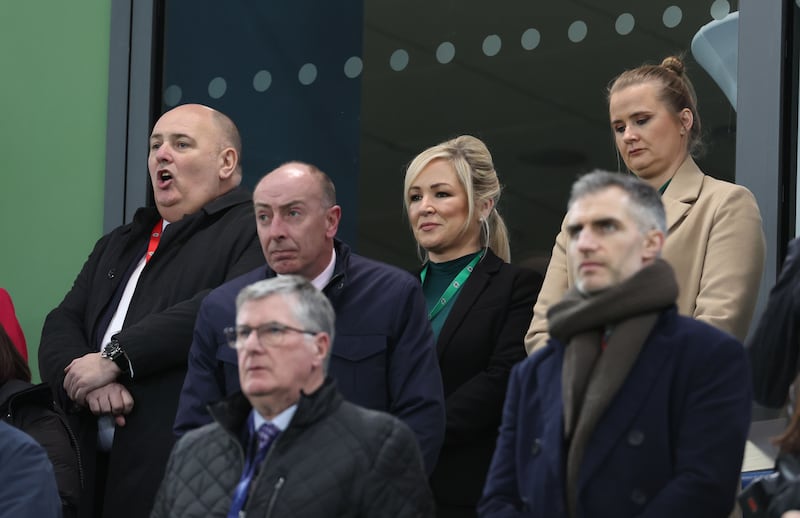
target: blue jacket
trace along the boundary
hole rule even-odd
[[[61,502],[56,484],[53,467],[44,449],[32,437],[4,422],[0,421],[0,489],[1,515],[18,518],[61,518]]]
[[[751,391],[745,350],[734,338],[706,324],[680,316],[672,308],[662,313],[628,376],[589,440],[578,478],[578,517],[609,518],[639,517],[726,518],[733,507],[750,420]],[[554,518],[566,516],[562,394],[561,377],[564,346],[551,337],[547,346],[513,368],[498,442],[479,510],[481,516]]]
[[[427,317],[424,298],[419,282],[407,272],[351,253],[348,246],[336,240],[335,245],[337,259],[332,279],[324,290],[336,312],[336,332],[329,370],[343,396],[353,403],[372,409],[386,411],[403,420],[417,436],[428,474],[435,464],[445,432],[444,396],[433,336]],[[206,406],[240,390],[236,352],[227,345],[223,332],[223,328],[235,325],[235,298],[243,287],[276,274],[265,265],[220,286],[206,297],[198,314],[188,361],[188,371],[181,394],[174,430],[178,435],[211,422]]]

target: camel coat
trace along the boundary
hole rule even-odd
[[[676,173],[662,197],[666,213],[668,234],[662,254],[675,271],[679,286],[677,305],[680,313],[708,323],[731,334],[741,341],[746,337],[754,310],[762,273],[765,254],[765,243],[760,213],[754,196],[745,187],[716,179],[703,173],[691,157],[687,157]],[[573,267],[566,255],[567,235],[563,226],[556,239],[543,285],[533,311],[533,318],[525,339],[527,353],[544,346],[548,338],[547,311],[574,283]]]

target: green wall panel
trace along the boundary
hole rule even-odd
[[[4,2],[0,12],[0,104],[2,111],[0,118],[0,174],[2,178],[0,185],[0,285],[10,292],[27,339],[34,378],[39,379],[37,355],[42,326],[46,314],[60,302],[102,231],[108,86],[109,33],[111,0],[81,2],[35,1],[27,2]]]

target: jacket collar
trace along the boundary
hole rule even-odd
[[[484,257],[478,262],[473,271],[461,289],[461,292],[455,300],[452,308],[441,330],[437,343],[437,351],[440,357],[444,352],[456,331],[468,314],[470,309],[477,301],[494,274],[502,267],[503,261],[491,249],[487,248]]]
[[[328,376],[321,387],[311,394],[302,393],[298,405],[297,410],[285,433],[291,435],[316,423],[334,411],[340,405],[343,400],[336,387],[334,380]],[[209,405],[208,409],[213,419],[224,429],[235,437],[241,437],[245,427],[247,419],[253,407],[242,392],[238,392],[216,403]]]
[[[193,220],[203,215],[212,215],[226,210],[233,206],[252,202],[252,195],[244,188],[240,186],[227,192],[211,201],[201,208],[198,212],[187,215],[177,222],[170,222],[173,224]],[[148,232],[159,219],[161,217],[156,207],[141,207],[135,213],[133,219],[132,230],[137,233],[140,229],[144,229]]]
[[[336,253],[336,262],[334,266],[334,270],[331,278],[323,292],[330,297],[336,292],[340,291],[344,287],[346,280],[346,275],[350,260],[351,254],[351,250],[349,246],[338,239],[334,239],[334,249]],[[271,278],[277,275],[268,265],[265,268],[265,278]]]
[[[705,175],[699,168],[690,155],[679,167],[661,198],[665,208],[668,230],[670,231],[686,214],[699,197]]]

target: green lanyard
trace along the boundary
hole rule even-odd
[[[471,274],[475,266],[484,255],[479,252],[468,265],[463,268],[444,292],[436,304],[430,311],[428,315],[429,320],[433,320],[437,316],[456,293]],[[424,284],[427,272],[427,264],[420,274],[421,282]]]

